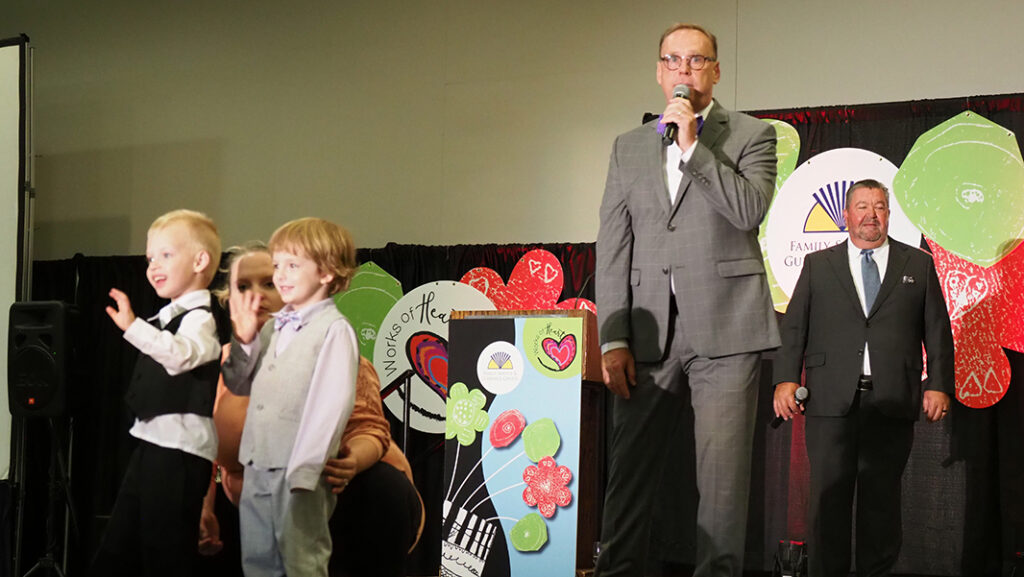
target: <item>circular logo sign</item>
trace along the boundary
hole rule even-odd
[[[387,314],[380,326],[375,344],[373,362],[380,377],[382,390],[407,379],[410,384],[410,426],[423,432],[440,433],[445,432],[445,416],[448,385],[448,330],[451,310],[495,310],[493,303],[479,291],[465,284],[453,281],[441,281],[425,284],[412,290],[398,301]],[[400,421],[403,417],[405,400],[407,392],[403,383],[384,398],[384,404]]]
[[[485,347],[478,358],[477,365],[477,375],[482,386],[493,394],[498,395],[510,392],[518,386],[522,379],[524,367],[522,356],[519,351],[513,344],[503,341],[496,341]]]
[[[874,152],[853,148],[842,148],[824,152],[810,159],[798,167],[782,186],[768,216],[766,234],[769,263],[781,289],[790,297],[798,278],[806,254],[842,243],[849,238],[843,213],[847,189],[857,181],[869,178],[876,180],[890,188],[898,167]],[[915,247],[920,246],[921,234],[908,219],[892,194],[889,194],[890,213],[889,236]]]

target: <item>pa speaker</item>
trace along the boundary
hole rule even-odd
[[[16,302],[11,305],[9,318],[8,383],[9,407],[12,415],[24,417],[50,417],[63,415],[67,408],[67,383],[72,364],[71,329],[72,308],[68,305],[57,301],[40,301],[36,302]]]

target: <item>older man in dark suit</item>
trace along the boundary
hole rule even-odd
[[[671,443],[684,408],[681,394],[688,386],[694,417],[698,491],[696,575],[742,575],[753,434],[761,351],[778,346],[779,338],[756,231],[770,204],[776,173],[775,130],[763,121],[726,109],[712,99],[720,74],[715,37],[697,25],[676,24],[661,36],[656,76],[667,101],[660,123],[655,120],[616,138],[601,208],[601,224],[597,242],[597,295],[606,386],[616,395],[598,575],[645,575],[652,518],[667,443]],[[674,137],[662,134],[667,126],[678,128]]]
[[[788,419],[805,408],[796,404],[793,397],[803,368],[810,397],[806,407],[806,440],[810,470],[811,537],[809,543],[809,575],[816,577],[847,576],[850,568],[852,511],[855,494],[857,505],[857,576],[887,575],[897,560],[901,544],[901,477],[910,454],[915,420],[923,412],[930,422],[946,417],[954,390],[953,345],[950,322],[932,258],[927,253],[888,238],[889,205],[887,188],[875,180],[862,180],[848,188],[844,213],[850,241],[807,255],[782,325],[782,345],[774,364],[776,414]],[[927,377],[922,385],[922,344],[927,354]]]

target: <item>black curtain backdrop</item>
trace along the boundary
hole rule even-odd
[[[920,422],[916,428],[914,449],[904,479],[904,547],[895,572],[946,575],[997,575],[1012,563],[1014,552],[1024,550],[1024,426],[1024,395],[1021,391],[1021,379],[1024,374],[1024,355],[1006,349],[1013,374],[1008,392],[997,405],[984,409],[969,409],[956,402],[949,424],[934,427]],[[753,116],[784,121],[794,126],[802,141],[797,166],[819,153],[836,148],[851,147],[872,150],[899,167],[921,134],[964,111],[973,111],[1015,133],[1019,147],[1024,148],[1024,94],[1003,95],[795,110],[753,111]]]
[[[1024,396],[1021,392],[1024,355],[1007,351],[1014,375],[1008,393],[996,406],[978,410],[955,405],[951,419],[940,425],[918,424],[914,449],[904,480],[904,547],[896,573],[919,575],[1000,575],[1015,551],[1024,550]],[[145,279],[144,257],[77,257],[69,260],[34,262],[33,295],[35,300],[61,300],[77,304],[81,314],[79,345],[84,377],[69,385],[74,429],[72,479],[79,531],[71,536],[69,576],[84,573],[109,515],[134,440],[127,434],[132,418],[122,399],[136,355],[104,312],[111,286],[126,291],[138,315],[151,315],[162,305]],[[800,163],[820,152],[839,147],[860,147],[880,153],[898,166],[919,134],[966,109],[973,110],[1020,135],[1024,126],[1021,95],[843,107],[757,112],[757,116],[782,119],[795,126],[801,137]],[[593,300],[594,244],[558,244],[425,246],[389,244],[383,248],[359,250],[359,262],[373,261],[398,279],[406,291],[433,280],[457,280],[474,266],[492,267],[506,280],[523,254],[538,247],[551,251],[562,263],[566,281],[560,300],[580,296]],[[779,539],[803,539],[793,518],[802,514],[803,503],[788,501],[802,477],[790,474],[791,427],[771,429],[770,354],[765,361],[755,445],[746,568],[756,574],[770,570]],[[658,488],[663,505],[656,514],[652,556],[666,575],[683,573],[692,558],[693,493],[692,488],[692,434],[665,443],[673,448]],[[439,567],[440,515],[443,487],[443,436],[412,432],[407,453],[427,509],[427,527],[409,565],[409,575],[436,575]],[[45,501],[38,490],[25,503],[27,525],[23,532],[22,571],[31,565],[44,550],[43,523]],[[27,422],[27,486],[45,487],[48,443],[45,427]],[[219,565],[207,561],[201,574],[224,577],[227,559]],[[401,438],[401,424],[392,418],[393,436]]]

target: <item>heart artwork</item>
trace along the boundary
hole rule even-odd
[[[985,278],[959,270],[950,270],[946,276],[943,289],[948,298],[947,302],[950,318],[954,320],[959,318],[974,308],[988,296],[989,290],[989,283]]]
[[[447,340],[433,333],[426,331],[422,331],[413,334],[407,342],[407,353],[411,366],[423,382],[431,388],[442,399],[447,399],[448,381],[448,359]]]
[[[542,347],[546,355],[557,364],[558,370],[563,371],[572,364],[576,357],[577,349],[577,345],[575,335],[567,334],[559,342],[552,338],[544,338],[542,341]]]
[[[597,312],[594,303],[586,299],[568,299],[560,303],[556,300],[562,292],[564,284],[564,276],[562,267],[555,255],[545,249],[535,249],[524,254],[514,268],[506,284],[497,272],[488,267],[477,267],[467,272],[459,281],[478,290],[490,299],[498,310],[528,310],[532,309],[545,310],[582,308]]]

